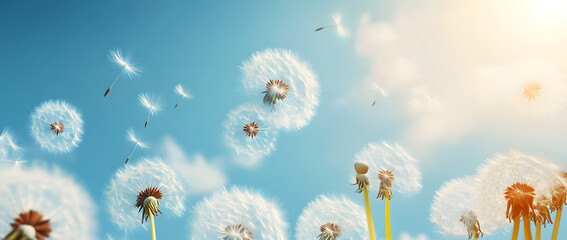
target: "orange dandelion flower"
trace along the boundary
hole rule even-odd
[[[524,86],[524,90],[523,94],[529,101],[534,100],[534,102],[537,96],[538,98],[541,94],[542,85],[540,83],[534,82],[529,82]]]
[[[527,184],[523,183],[515,183],[505,189],[505,198],[507,202],[506,216],[510,222],[514,219],[521,216],[525,218],[529,218],[530,212],[533,211],[533,204],[535,196],[535,189],[531,186]]]

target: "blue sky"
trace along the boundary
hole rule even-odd
[[[382,82],[370,71],[376,64],[372,50],[364,42],[364,28],[359,26],[365,15],[373,22],[393,22],[394,31],[399,27],[398,41],[406,57],[422,60],[424,55],[435,54],[425,66],[434,69],[448,68],[448,75],[467,66],[464,60],[468,57],[479,62],[506,64],[509,58],[497,56],[480,60],[463,49],[466,45],[451,45],[460,49],[431,49],[434,41],[451,41],[453,36],[438,40],[445,33],[421,40],[424,50],[416,50],[404,36],[413,36],[407,22],[398,20],[404,13],[410,16],[419,8],[405,1],[396,5],[382,1],[248,1],[202,2],[98,1],[94,3],[78,1],[39,2],[3,1],[0,5],[0,67],[0,78],[2,83],[0,127],[11,128],[18,143],[25,148],[25,159],[58,165],[84,185],[97,204],[105,201],[103,193],[114,172],[121,167],[132,146],[124,136],[130,126],[153,148],[136,152],[133,159],[143,156],[165,155],[162,147],[166,135],[174,140],[189,157],[200,153],[207,161],[215,162],[226,177],[228,186],[235,184],[256,189],[277,200],[286,213],[290,236],[302,208],[319,194],[344,194],[362,205],[362,198],[349,183],[353,174],[352,163],[355,154],[369,142],[387,140],[401,142],[419,160],[423,176],[423,190],[409,199],[401,196],[392,202],[392,230],[396,238],[405,231],[414,236],[424,233],[431,239],[442,239],[429,219],[429,208],[434,194],[444,181],[474,173],[477,166],[494,154],[513,148],[557,160],[565,159],[567,155],[560,143],[566,140],[564,127],[557,123],[565,119],[562,112],[555,114],[549,125],[539,118],[525,118],[509,124],[523,131],[511,130],[500,123],[510,117],[495,114],[495,121],[487,120],[493,111],[476,111],[474,105],[450,106],[447,111],[459,109],[446,119],[467,118],[471,122],[464,128],[455,120],[432,126],[419,124],[420,115],[407,112],[405,95],[395,89],[387,98],[368,90],[368,80]],[[282,132],[278,138],[275,151],[254,168],[240,167],[231,162],[231,150],[224,145],[223,124],[229,111],[250,100],[241,87],[240,64],[255,52],[267,48],[285,48],[293,51],[310,64],[321,86],[320,104],[309,126],[294,132]],[[34,107],[49,99],[62,99],[78,107],[85,123],[85,132],[81,146],[69,154],[53,154],[42,151],[30,135],[29,116]],[[143,71],[139,77],[120,79],[107,99],[102,97],[104,92],[119,70],[107,57],[108,50],[121,48]],[[160,216],[157,225],[159,237],[165,239],[188,236],[191,211],[180,218]],[[151,118],[148,128],[143,130],[146,111],[138,104],[137,96],[141,91],[160,95],[165,110]],[[350,37],[342,40],[331,30],[312,32],[315,28],[331,24],[331,13],[342,12]],[[121,233],[101,206],[98,210],[99,234],[101,239],[106,232]],[[533,44],[536,57],[548,59],[562,67],[567,62],[539,44]],[[177,83],[183,84],[196,98],[182,102],[178,109],[173,109],[178,96],[172,92]],[[372,204],[378,236],[383,236],[383,202],[375,200]],[[454,133],[435,138],[418,137],[422,132],[412,132],[412,126]],[[423,71],[420,77],[438,79],[431,84],[438,87],[451,79],[438,72]],[[188,209],[205,195],[195,194],[187,198]],[[146,238],[148,233],[142,230],[128,234],[131,239]],[[424,11],[436,8],[445,1],[432,1]],[[484,239],[502,239],[505,233]],[[447,100],[446,94],[438,102],[469,100]],[[455,62],[447,52],[460,56]],[[511,46],[510,55],[518,55]],[[564,39],[564,34],[558,34],[557,39]],[[377,56],[386,60],[388,56]]]

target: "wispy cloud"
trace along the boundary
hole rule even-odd
[[[223,170],[220,160],[210,161],[206,159],[201,155],[197,153],[190,157],[189,158],[179,144],[170,136],[165,136],[163,140],[163,148],[164,158],[166,162],[170,163],[173,168],[179,173],[179,177],[183,183],[186,191],[190,194],[199,194],[211,192],[225,185],[229,181]]]
[[[428,237],[424,234],[420,234],[415,237],[412,237],[409,233],[405,232],[403,232],[400,236],[400,240],[428,240]]]

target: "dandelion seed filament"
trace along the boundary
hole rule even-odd
[[[10,224],[13,230],[7,235],[5,239],[33,239],[44,240],[48,237],[52,230],[48,219],[45,219],[43,215],[33,210],[21,213],[14,219],[14,223]]]
[[[265,95],[263,101],[263,102],[272,106],[273,106],[279,101],[285,100],[287,96],[290,91],[290,86],[282,81],[283,80],[273,80],[271,79],[267,82],[266,87],[266,91],[261,92]]]
[[[319,240],[336,240],[341,234],[341,230],[339,225],[335,223],[331,222],[328,222],[320,226],[320,228],[321,234],[317,236]]]
[[[50,128],[53,132],[54,135],[59,135],[63,133],[64,131],[64,124],[61,123],[57,121],[55,122],[50,124]]]
[[[246,136],[252,139],[252,138],[256,137],[259,133],[260,132],[259,127],[256,122],[252,122],[244,125],[243,130],[244,131]]]
[[[238,223],[240,224],[236,224],[228,226],[222,231],[221,230],[222,240],[254,240],[254,234],[253,234],[250,228],[243,224]]]

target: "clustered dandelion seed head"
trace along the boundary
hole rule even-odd
[[[222,189],[205,198],[195,205],[194,210],[194,215],[191,219],[191,240],[214,239],[245,239],[253,235],[254,239],[271,239],[286,240],[287,224],[284,220],[283,214],[277,204],[265,198],[259,193],[250,190],[233,187],[230,189]]]
[[[129,63],[129,58],[122,55],[122,54],[121,50],[117,49],[115,50],[110,50],[109,52],[109,56],[110,60],[116,63],[122,67],[126,71],[127,75],[131,78],[134,76],[139,75],[140,71],[140,69]]]
[[[315,109],[319,103],[319,84],[316,79],[315,75],[307,64],[299,59],[296,55],[287,50],[273,49],[268,49],[253,54],[250,59],[244,62],[241,67],[244,73],[243,84],[252,97],[260,94],[264,94],[264,101],[268,107],[269,113],[265,116],[270,125],[279,128],[284,128],[288,130],[296,130],[306,126],[311,119],[315,114]]]
[[[474,177],[465,177],[463,178],[455,179],[445,182],[441,188],[437,191],[431,206],[431,211],[430,220],[437,225],[439,232],[444,235],[463,236],[467,236],[470,238],[483,236],[485,233],[490,234],[498,229],[499,226],[490,224],[484,219],[477,217],[479,207],[477,202],[474,201],[473,197],[474,193],[478,187],[478,180]]]
[[[83,121],[80,115],[74,107],[64,101],[58,100],[49,100],[36,107],[31,116],[31,125],[32,135],[41,146],[41,148],[53,153],[61,152],[60,153],[70,152],[80,144],[83,131]]]
[[[193,96],[186,92],[181,84],[177,84],[175,87],[175,92],[181,96],[183,98],[189,99],[193,98]]]
[[[545,228],[547,223],[553,224],[551,223],[553,223],[551,219],[551,213],[548,206],[552,204],[551,200],[544,197],[536,197],[533,204],[533,210],[530,214],[530,219],[535,223],[540,223],[544,225]]]
[[[266,112],[258,105],[250,104],[240,106],[228,114],[228,118],[225,122],[225,136],[226,144],[235,151],[236,156],[234,159],[236,163],[245,166],[252,167],[259,163],[262,158],[270,154],[275,148],[275,144],[277,135],[277,131],[265,121]]]
[[[88,193],[71,178],[57,169],[47,169],[43,167],[31,166],[19,168],[0,169],[0,190],[3,194],[0,206],[0,228],[0,233],[6,234],[18,229],[14,234],[34,235],[33,239],[81,239],[92,240],[97,238],[96,206]]]
[[[369,165],[369,171],[372,177],[370,177],[370,186],[380,186],[381,182],[377,175],[381,171],[387,172],[395,170],[395,182],[388,182],[392,185],[389,190],[408,195],[416,194],[421,190],[422,186],[421,182],[422,174],[419,170],[417,160],[407,153],[407,152],[404,148],[397,144],[390,144],[386,142],[379,143],[370,143],[355,155],[355,161],[366,161]],[[384,181],[383,189],[387,190],[388,185]],[[380,188],[372,188],[372,189],[380,192]]]
[[[554,186],[559,182],[565,183],[561,178],[561,172],[559,167],[552,163],[542,158],[530,155],[517,151],[511,151],[505,154],[497,154],[493,157],[487,160],[479,170],[477,176],[479,187],[473,197],[479,208],[477,212],[478,216],[489,224],[503,227],[509,223],[509,221],[520,215],[529,217],[529,211],[533,210],[530,206],[535,196],[551,199]]]
[[[134,229],[140,226],[146,226],[139,223],[140,219],[146,220],[149,212],[156,213],[161,213],[164,209],[176,216],[181,216],[184,211],[184,206],[183,202],[185,197],[184,191],[173,169],[168,166],[158,158],[145,158],[133,164],[125,165],[123,168],[115,173],[105,194],[107,199],[107,209],[112,216],[113,222],[125,230]],[[159,204],[160,210],[156,209]]]
[[[147,109],[151,115],[153,115],[157,114],[161,109],[161,105],[159,99],[153,95],[148,93],[142,93],[138,95],[139,103]]]
[[[354,240],[368,240],[368,227],[363,207],[360,206],[343,196],[331,196],[319,195],[316,199],[310,202],[303,210],[298,220],[296,227],[295,239],[302,239],[333,240],[337,239]]]
[[[138,147],[144,148],[148,148],[150,147],[146,144],[140,141],[136,136],[132,128],[129,128],[127,131],[127,138],[132,142],[136,144],[137,144]]]
[[[506,188],[504,193],[507,204],[506,216],[509,220],[511,222],[521,217],[525,218],[529,218],[530,212],[534,211],[533,210],[533,203],[535,196],[535,189],[531,186],[527,184],[523,183],[515,183],[510,186]]]

